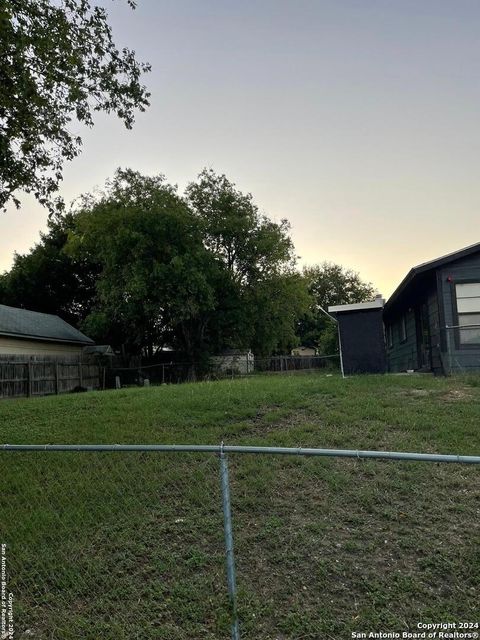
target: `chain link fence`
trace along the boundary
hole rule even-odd
[[[216,362],[208,362],[203,364],[180,361],[141,365],[130,367],[111,367],[105,370],[105,384],[107,388],[168,384],[176,384],[196,380],[208,380],[233,379],[263,373],[288,374],[316,372],[323,370],[326,374],[340,372],[340,359],[338,354],[321,356],[273,356],[266,358],[255,358],[248,362],[232,362],[230,358],[223,365],[218,357]]]
[[[99,640],[212,638],[221,637],[228,625],[228,602],[224,586],[224,553],[218,463],[214,456],[187,455],[176,458],[173,466],[165,456],[147,452],[95,453],[25,452],[1,457],[2,477],[0,492],[0,542],[6,544],[7,588],[14,596],[14,618],[15,638],[69,640],[78,639]]]
[[[457,373],[464,374],[480,370],[480,324],[470,324],[466,325],[460,325],[446,326],[443,332],[445,342],[446,350],[443,357],[443,367],[446,374],[448,375]]]
[[[0,541],[6,569],[5,599],[13,595],[13,622],[16,639],[61,640],[165,639],[174,640],[237,638],[346,640],[355,631],[403,630],[414,627],[416,621],[469,620],[478,609],[480,521],[479,457],[351,451],[209,446],[83,446],[44,445],[25,450],[6,445],[0,452]],[[233,517],[233,538],[228,538],[228,514]],[[224,557],[231,560],[227,581]],[[230,478],[225,476],[227,454]],[[236,582],[232,540],[235,544]]]

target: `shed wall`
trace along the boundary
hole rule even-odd
[[[344,373],[348,375],[360,373],[384,373],[386,369],[385,345],[382,315],[384,309],[379,308],[366,310],[337,313],[339,325]]]
[[[253,372],[254,368],[254,356],[250,351],[249,353],[233,354],[215,356],[211,357],[211,361],[214,367],[221,371],[225,372],[229,371],[236,372],[240,374],[245,374]]]

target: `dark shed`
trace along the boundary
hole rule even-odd
[[[384,300],[379,297],[375,301],[353,304],[330,306],[328,311],[337,319],[344,373],[348,375],[362,373],[384,373],[386,369],[386,358],[383,319],[383,310]]]

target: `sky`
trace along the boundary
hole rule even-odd
[[[137,58],[152,63],[152,72],[143,78],[152,94],[150,109],[138,115],[134,129],[128,132],[114,116],[99,115],[94,129],[71,127],[83,136],[83,154],[66,166],[60,193],[69,201],[102,185],[117,167],[131,167],[147,174],[162,173],[181,190],[206,166],[226,174],[242,191],[251,192],[260,210],[276,220],[289,219],[300,266],[330,260],[354,269],[387,297],[412,266],[479,241],[480,183],[480,2],[474,0],[187,0],[139,0],[135,12],[124,1],[106,2],[116,43],[136,50]],[[48,216],[32,197],[24,196],[22,209],[0,214],[0,272],[10,267],[14,251],[24,253],[36,242]]]

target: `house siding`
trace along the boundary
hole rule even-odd
[[[441,302],[440,312],[443,316],[444,322],[442,329],[442,359],[446,373],[465,372],[480,369],[480,348],[460,348],[456,339],[456,331],[445,327],[456,325],[455,306],[455,283],[464,280],[472,280],[480,282],[480,253],[454,262],[438,270],[438,276],[439,298]],[[451,282],[446,279],[451,278]]]
[[[75,345],[58,343],[46,341],[21,339],[8,337],[4,336],[0,336],[0,355],[24,355],[28,357],[33,356],[56,356],[64,358],[67,357],[78,357],[82,354],[83,345]]]
[[[430,337],[431,369],[435,375],[442,375],[444,372],[443,360],[441,350],[441,333],[440,326],[439,303],[439,299],[436,286],[428,292],[427,297],[428,318]]]
[[[394,319],[386,324],[388,372],[399,372],[418,368],[417,344],[415,314],[413,309],[409,309],[400,314],[396,315]],[[401,333],[402,317],[405,313],[406,323],[406,341],[401,341]],[[391,325],[392,331],[393,343],[391,347],[388,343],[388,329]]]

